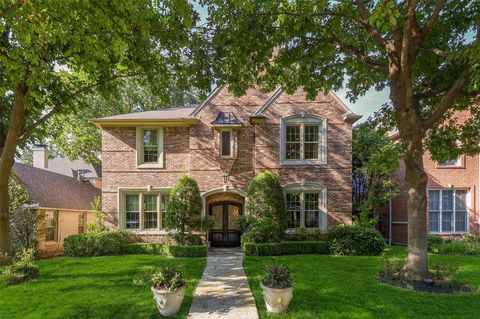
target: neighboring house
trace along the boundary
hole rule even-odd
[[[433,161],[428,153],[423,156],[425,171],[428,176],[427,191],[427,221],[428,233],[449,237],[454,236],[460,236],[466,233],[478,233],[480,220],[479,212],[480,202],[480,156],[461,156],[454,160],[441,163]],[[394,197],[388,207],[382,207],[381,230],[387,239],[393,243],[406,244],[408,236],[407,200],[408,198],[404,183],[405,171],[403,164],[395,177],[400,188],[399,196]],[[455,120],[461,124],[470,116],[466,111],[455,114]]]
[[[34,167],[30,167],[19,163],[15,163],[13,169],[13,173],[31,199],[32,203],[27,203],[26,207],[37,209],[39,218],[37,224],[37,250],[39,254],[45,256],[58,255],[63,253],[63,242],[65,237],[74,234],[83,233],[87,231],[87,223],[92,220],[92,211],[91,204],[96,196],[101,196],[100,190],[92,185],[87,181],[81,180]]]
[[[36,145],[32,148],[33,158],[33,166],[39,168],[78,179],[88,180],[93,185],[101,189],[101,165],[96,166],[86,163],[82,160],[69,160],[69,159],[57,156],[51,156],[46,145]]]
[[[361,117],[354,114],[332,93],[325,95],[319,94],[314,101],[306,101],[303,90],[289,96],[280,89],[268,94],[252,88],[242,97],[236,97],[228,91],[225,85],[216,90],[198,107],[141,112],[114,116],[95,120],[96,125],[102,128],[102,208],[114,229],[127,229],[153,241],[161,241],[165,233],[164,220],[169,193],[175,182],[184,174],[188,174],[198,182],[203,201],[203,215],[210,214],[216,217],[217,222],[210,236],[213,246],[239,246],[240,233],[235,221],[243,212],[247,186],[254,176],[263,171],[269,171],[278,176],[284,186],[291,230],[302,227],[324,231],[329,226],[341,223],[351,223],[352,124]]]

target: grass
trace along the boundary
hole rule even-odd
[[[463,271],[459,276],[459,280],[469,284],[475,292],[469,293],[443,294],[432,294],[411,291],[378,283],[376,277],[381,265],[381,257],[340,257],[321,255],[305,255],[273,257],[246,257],[244,265],[256,302],[260,318],[281,318],[277,315],[270,315],[266,313],[261,289],[259,283],[263,274],[263,267],[273,261],[291,266],[294,286],[294,296],[289,308],[289,312],[281,317],[286,319],[323,318],[458,318],[477,318],[480,314],[480,258],[468,256],[447,256],[431,254],[430,262],[440,261],[461,266]],[[390,255],[406,256],[405,248],[395,247],[389,249],[386,253]]]
[[[0,318],[160,318],[149,287],[141,287],[133,285],[133,279],[135,275],[148,269],[166,263],[177,265],[182,264],[188,281],[188,288],[178,318],[186,318],[192,300],[193,292],[201,276],[206,264],[206,258],[172,258],[161,256],[134,255],[130,256],[117,256],[86,258],[61,258],[39,261],[40,273],[40,278],[35,281],[15,286],[7,286],[4,278],[0,280]]]

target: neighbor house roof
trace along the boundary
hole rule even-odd
[[[70,210],[91,210],[91,204],[96,196],[100,196],[102,192],[87,181],[80,181],[74,178],[48,171],[43,169],[32,167],[19,163],[15,163],[13,169],[14,174],[35,203],[41,208],[67,209]]]
[[[130,113],[95,119],[92,121],[98,126],[104,126],[120,124],[135,124],[139,122],[145,125],[172,122],[196,123],[197,119],[190,115],[195,108],[193,107],[183,107],[181,108],[176,108]]]

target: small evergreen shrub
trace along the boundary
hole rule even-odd
[[[12,265],[6,267],[2,273],[7,279],[8,285],[14,285],[26,282],[34,279],[38,277],[40,273],[38,266],[34,264],[34,257],[35,251],[32,249],[23,249],[17,253],[12,264]]]
[[[75,257],[88,257],[108,255],[116,255],[120,253],[122,245],[134,242],[135,240],[135,235],[127,231],[103,231],[101,232],[89,233],[72,235],[65,238],[64,243],[64,252],[66,256]]]
[[[248,187],[245,208],[246,218],[241,220],[244,225],[241,225],[242,229],[247,227],[249,232],[254,232],[253,237],[255,242],[273,242],[280,241],[283,237],[288,226],[288,217],[285,205],[285,198],[282,186],[278,178],[274,175],[267,172],[263,172],[256,176],[251,182]]]
[[[287,265],[277,264],[274,263],[265,267],[265,274],[262,280],[262,284],[267,287],[274,288],[287,288],[292,287],[292,281],[290,269]]]
[[[246,243],[242,245],[244,251],[247,256],[278,256],[285,255],[308,254],[328,254],[329,252],[328,243],[325,241],[306,241],[302,242],[299,241],[295,242],[290,242],[268,243]]]
[[[385,241],[381,233],[377,230],[371,227],[368,227],[356,225],[339,225],[328,230],[327,237],[330,253],[336,255],[346,255],[350,256],[361,255],[378,255],[385,249]]]

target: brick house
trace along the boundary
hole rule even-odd
[[[428,233],[449,237],[457,237],[467,233],[478,233],[480,218],[479,212],[480,202],[480,156],[461,156],[457,159],[441,163],[432,160],[429,154],[425,153],[423,158],[425,170],[428,176],[427,189],[427,203]],[[390,205],[382,208],[381,230],[386,238],[393,243],[406,244],[408,236],[407,199],[408,199],[404,184],[405,169],[402,165],[395,178],[400,188],[399,195],[392,199]],[[467,112],[457,112],[454,119],[459,123],[465,122],[471,115]]]
[[[319,94],[314,101],[307,101],[302,90],[290,95],[279,89],[269,94],[251,88],[243,97],[235,97],[224,85],[213,91],[207,99],[195,108],[183,108],[142,112],[114,116],[94,120],[95,124],[102,129],[102,194],[103,210],[114,229],[126,229],[135,232],[147,240],[160,241],[165,233],[163,222],[170,189],[182,175],[188,174],[197,181],[202,194],[203,206],[202,216],[208,213],[216,217],[217,223],[211,234],[212,245],[221,246],[239,245],[239,234],[235,221],[242,212],[248,184],[257,173],[268,170],[279,177],[284,186],[291,228],[317,228],[323,231],[330,225],[351,222],[351,170],[352,124],[361,117],[354,114],[332,93],[325,95]]]

